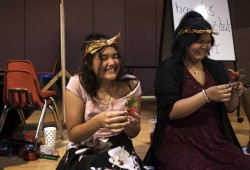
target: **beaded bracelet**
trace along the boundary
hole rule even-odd
[[[202,92],[207,102],[210,102],[210,100],[208,96],[207,95],[206,91],[203,89],[202,88]]]

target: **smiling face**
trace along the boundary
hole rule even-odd
[[[99,56],[99,53],[96,53],[93,60],[93,64],[92,67],[95,74],[102,80],[108,80],[110,81],[115,80],[120,70],[120,67],[121,61],[118,55],[118,51],[113,47],[109,46],[103,49],[102,54],[103,55]]]
[[[212,46],[211,42],[212,42],[211,38],[211,34],[205,33],[203,34],[201,34],[200,39],[196,42],[192,43],[191,45],[186,48],[186,55],[184,59],[184,60],[188,60],[189,62],[196,63],[202,60],[208,55],[209,55],[209,52]]]

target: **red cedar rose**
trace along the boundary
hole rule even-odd
[[[136,108],[135,107],[131,107],[130,110],[130,114],[135,114],[136,110]]]
[[[129,98],[125,104],[125,108],[128,113],[128,114],[132,115],[136,113],[137,102],[134,97],[131,97],[130,100]]]
[[[231,70],[233,69],[228,69],[230,72],[230,76],[233,82],[234,81],[238,81],[242,79],[245,75],[240,74],[245,70],[242,69],[237,71]]]
[[[238,72],[231,72],[231,75],[232,79],[236,79],[239,74]]]

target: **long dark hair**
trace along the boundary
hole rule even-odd
[[[100,58],[102,57],[103,50],[108,46],[103,47],[93,54],[89,53],[88,52],[85,56],[85,50],[87,45],[91,43],[92,41],[97,40],[106,40],[110,38],[109,36],[97,33],[92,33],[87,36],[81,46],[81,51],[83,55],[81,66],[77,74],[80,76],[80,81],[82,85],[90,97],[92,101],[96,102],[96,100],[97,92],[100,86],[100,80],[98,76],[96,76],[93,70],[92,66],[94,57],[96,53],[98,53]],[[120,78],[122,74],[122,64],[120,64],[120,70],[117,77],[115,81],[118,81]],[[118,52],[118,57],[121,61],[121,57],[117,46],[111,46],[114,47]],[[100,65],[99,64],[99,68],[98,71],[100,69]]]
[[[206,21],[200,13],[193,11],[189,11],[184,15],[175,31],[175,36],[173,44],[171,50],[171,59],[172,59],[179,62],[181,61],[183,56],[184,56],[186,51],[186,47],[190,46],[192,43],[197,42],[200,38],[201,34],[197,33],[187,33],[181,34],[179,35],[180,30],[184,28],[186,28],[200,30],[212,29],[212,28],[208,21]],[[214,44],[214,38],[211,33],[211,41],[212,47]]]

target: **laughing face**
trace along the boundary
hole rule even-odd
[[[120,70],[120,66],[121,62],[120,58],[119,58],[117,50],[113,47],[109,46],[111,47],[105,47],[102,52],[102,54],[103,55],[99,56],[99,53],[95,54],[93,61],[93,70],[94,72],[100,79],[105,80],[115,80]]]
[[[196,42],[192,43],[188,48],[187,46],[186,53],[186,58],[184,59],[191,61],[189,62],[195,63],[200,61],[206,57],[209,53],[210,50],[212,46],[211,41],[211,34],[205,33],[203,34],[201,34],[200,39]]]

